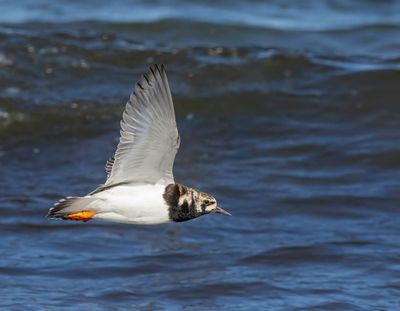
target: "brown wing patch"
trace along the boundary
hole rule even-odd
[[[163,196],[163,197],[167,204],[170,208],[173,207],[177,206],[179,200],[180,194],[177,184],[168,184],[170,185],[166,186]]]
[[[176,184],[178,188],[179,193],[180,195],[184,195],[186,192],[186,187],[180,184]]]

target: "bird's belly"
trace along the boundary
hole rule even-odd
[[[170,222],[169,218],[155,215],[144,217],[128,217],[124,215],[118,213],[112,212],[103,212],[105,213],[100,213],[95,215],[93,218],[95,219],[115,222],[122,223],[144,225],[160,224]]]
[[[170,222],[168,208],[162,196],[162,190],[164,190],[154,186],[143,186],[141,187],[119,187],[113,191],[103,195],[102,202],[103,207],[99,209],[98,213],[93,218],[110,221],[135,224],[156,224]]]

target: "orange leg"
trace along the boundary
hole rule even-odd
[[[70,214],[63,216],[64,219],[87,222],[92,219],[92,218],[96,213],[92,211],[83,211],[81,212]]]

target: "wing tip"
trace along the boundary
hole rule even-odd
[[[156,71],[160,73],[160,75],[164,74],[166,70],[165,69],[165,65],[163,63],[159,64],[157,63],[152,64],[149,68],[149,69],[154,75]]]
[[[153,82],[158,78],[165,79],[166,75],[165,65],[161,63],[160,65],[156,63],[153,63],[148,69],[141,77],[141,79],[136,84],[137,87],[136,90],[142,90],[142,91],[149,87],[152,87]],[[135,91],[134,89],[133,95],[137,95]]]

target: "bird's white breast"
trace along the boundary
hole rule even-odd
[[[114,187],[96,194],[92,197],[100,198],[96,202],[96,214],[94,218],[112,221],[137,224],[154,224],[170,222],[168,207],[164,200],[163,196],[165,189],[165,185],[135,184],[133,185],[123,185]]]

